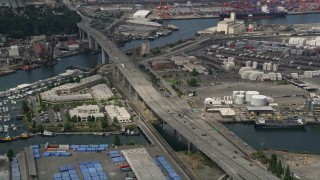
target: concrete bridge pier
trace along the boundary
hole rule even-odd
[[[190,141],[188,141],[188,156],[190,154],[191,148],[192,145]]]
[[[102,61],[101,62],[102,64],[106,64],[106,53],[104,49],[101,49],[102,57]],[[114,67],[115,67],[115,66],[114,65]]]
[[[94,49],[97,50],[99,49],[99,45],[97,41],[98,40],[94,40],[95,44],[94,42]]]
[[[82,36],[82,31],[80,27],[79,29],[79,37],[81,40]]]
[[[181,135],[182,134],[178,133],[178,141],[181,142]]]
[[[85,40],[85,31],[84,30],[80,30],[82,31],[82,35],[81,35],[83,43]]]
[[[92,45],[93,47],[92,43],[92,39],[88,34],[89,47],[89,49],[92,49],[93,48]]]

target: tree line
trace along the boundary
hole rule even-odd
[[[77,28],[76,24],[82,19],[75,11],[70,11],[65,7],[53,8],[45,7],[25,6],[27,7],[14,9],[7,7],[0,7],[0,34],[6,34],[8,38],[22,39],[28,37],[28,36],[44,34],[48,35],[57,34],[71,34],[77,32]]]

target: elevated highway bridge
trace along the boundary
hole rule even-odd
[[[113,75],[117,77],[129,91],[143,101],[156,115],[179,133],[179,136],[182,136],[188,140],[188,151],[192,145],[196,147],[211,159],[233,179],[238,180],[242,179],[251,180],[268,180],[279,179],[263,168],[252,163],[246,159],[244,154],[242,153],[232,144],[220,134],[212,129],[204,120],[191,111],[187,105],[180,99],[176,97],[165,97],[157,91],[136,66],[114,43],[103,34],[97,30],[92,28],[89,21],[85,18],[77,24],[82,35],[86,32],[88,37],[94,40],[96,44],[100,45],[102,53],[102,62],[105,63],[105,59],[106,53],[109,57],[109,61],[113,63]],[[112,26],[116,24],[116,21]]]

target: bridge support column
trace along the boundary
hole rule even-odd
[[[166,121],[162,120],[162,129],[164,132],[165,128],[165,122]]]
[[[188,142],[188,156],[190,154],[191,146],[191,142],[189,140]]]
[[[92,40],[90,36],[88,34],[89,47],[89,49],[90,49],[94,48],[92,46]]]
[[[82,36],[82,31],[80,27],[79,29],[79,37],[81,40]]]
[[[82,41],[85,41],[85,32],[86,31],[82,30],[82,36],[81,34],[82,38]]]
[[[181,135],[182,134],[178,133],[178,141],[181,142]]]
[[[102,57],[102,61],[101,62],[102,64],[106,64],[106,54],[104,49],[101,49]]]
[[[95,47],[94,45],[95,50],[98,50],[99,49],[99,45],[96,39],[95,42]]]

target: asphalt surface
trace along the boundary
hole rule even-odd
[[[120,78],[120,72],[131,85],[133,89],[137,92],[147,105],[149,107],[162,119],[166,121],[169,125],[175,129],[210,158],[216,162],[226,173],[234,179],[279,179],[272,175],[267,171],[251,164],[248,160],[245,159],[241,153],[234,153],[239,150],[218,133],[214,132],[207,123],[190,111],[188,107],[178,98],[166,98],[156,91],[139,70],[137,70],[134,64],[108,39],[102,34],[96,30],[91,28],[89,23],[81,21],[83,22],[78,23],[79,28],[84,30],[99,43],[102,48],[107,51],[108,55],[114,62],[116,70],[114,70],[114,74]],[[179,117],[180,113],[184,115],[184,118]],[[220,142],[222,145],[218,145]]]

